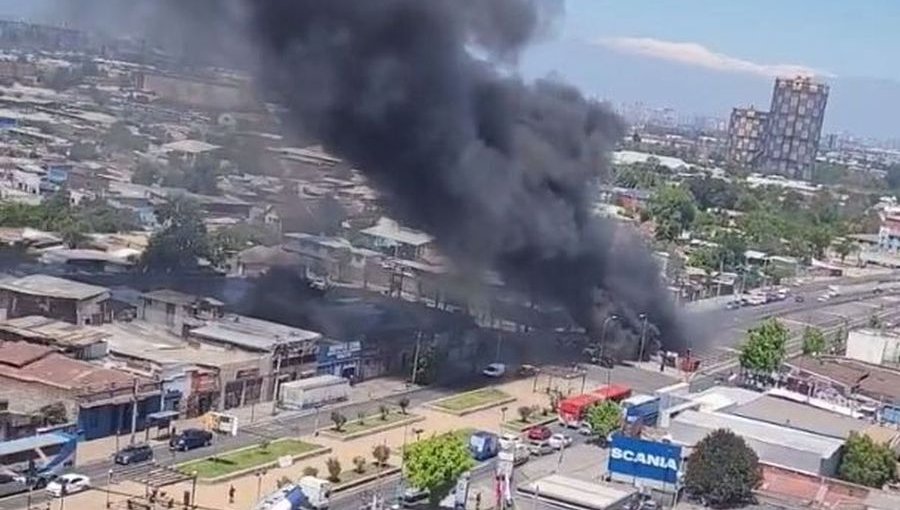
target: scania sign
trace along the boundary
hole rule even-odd
[[[681,447],[675,445],[648,441],[617,435],[612,440],[609,458],[609,471],[614,474],[623,475],[630,478],[651,480],[673,484],[677,482],[682,458]]]

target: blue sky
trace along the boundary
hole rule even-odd
[[[567,13],[561,37],[586,41],[598,38],[652,38],[662,41],[698,43],[715,52],[764,64],[799,64],[847,77],[887,78],[900,80],[900,66],[894,66],[900,46],[900,2],[892,0],[581,0],[567,0]]]

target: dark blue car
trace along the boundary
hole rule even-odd
[[[186,451],[201,447],[208,446],[212,443],[213,436],[211,432],[200,429],[186,429],[171,439],[168,446],[173,450]]]

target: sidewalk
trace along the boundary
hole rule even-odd
[[[351,387],[349,400],[325,408],[329,409],[399,395],[419,389],[419,386],[409,386],[402,380],[395,378],[378,378],[359,383]],[[118,438],[114,436],[83,442],[78,445],[78,465],[109,459],[117,450],[129,444],[131,439],[131,433],[123,433]],[[251,424],[262,424],[277,418],[282,419],[307,414],[303,411],[279,411],[273,415],[274,402],[264,402],[257,404],[228,410],[227,413],[236,416],[241,427]],[[136,442],[147,442],[153,446],[165,443],[168,439],[160,440],[155,439],[157,432],[155,428],[150,428],[149,431],[138,431],[135,436]],[[177,430],[195,427],[202,427],[201,417],[183,419],[173,422]]]

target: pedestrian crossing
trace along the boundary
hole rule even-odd
[[[185,481],[190,480],[191,477],[173,468],[152,463],[144,463],[120,467],[113,470],[112,477],[112,482],[128,480],[151,487],[161,487],[171,485]]]

